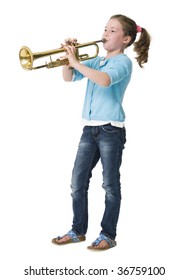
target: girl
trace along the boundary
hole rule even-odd
[[[124,53],[125,49],[134,43],[134,50],[137,54],[136,60],[141,68],[148,59],[148,53],[150,42],[150,37],[146,29],[140,27],[131,19],[123,15],[119,14],[111,17],[106,26],[103,35],[103,45],[106,52],[106,57],[99,57],[80,63],[77,59],[75,53],[75,47],[76,39],[68,39],[65,46],[69,65],[63,66],[63,77],[65,81],[78,81],[85,77],[88,79],[82,117],[84,126],[77,153],[72,174],[72,179],[71,183],[73,207],[73,220],[72,229],[65,235],[52,239],[53,244],[62,245],[69,243],[84,241],[88,225],[88,191],[90,179],[92,175],[92,170],[100,159],[102,164],[103,172],[103,187],[105,191],[105,209],[101,223],[101,231],[98,238],[87,249],[104,250],[116,246],[116,230],[120,209],[121,195],[120,168],[122,160],[122,154],[126,140],[126,133],[124,124],[125,114],[122,105],[124,94],[131,78],[132,70],[132,62]],[[140,38],[135,42],[138,32]]]

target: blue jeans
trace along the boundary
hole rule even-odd
[[[100,159],[102,164],[103,172],[103,187],[105,191],[105,209],[101,223],[102,231],[100,232],[115,240],[116,235],[116,231],[120,208],[121,196],[120,171],[119,172],[122,160],[122,154],[126,140],[126,135],[125,128],[121,128],[115,127],[110,124],[99,126],[85,126],[80,140],[72,174],[71,189],[72,187],[73,215],[73,221],[72,230],[79,235],[86,235],[88,224],[88,192],[90,179],[92,176],[92,170]]]

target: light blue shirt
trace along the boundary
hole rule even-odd
[[[83,63],[87,66],[100,71],[108,74],[112,83],[107,87],[100,86],[88,79],[85,97],[82,114],[82,118],[87,120],[112,121],[123,122],[125,119],[125,115],[124,110],[122,106],[123,99],[125,92],[130,80],[132,71],[132,63],[130,59],[124,54],[120,54],[115,56],[108,59],[101,57],[97,56],[96,58],[88,60]],[[78,71],[74,69],[73,81],[78,81],[85,77]]]

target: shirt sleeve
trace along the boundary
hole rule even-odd
[[[132,63],[130,61],[123,59],[122,60],[118,59],[119,60],[115,60],[109,67],[104,70],[104,72],[108,74],[110,78],[111,82],[109,86],[113,86],[112,85],[117,83],[124,79],[125,77],[129,77],[131,75],[132,69]]]
[[[79,70],[73,69],[73,74],[72,81],[78,81],[83,79],[84,78],[86,77],[78,71]],[[81,63],[85,65],[89,67],[90,67],[90,61],[88,60]]]

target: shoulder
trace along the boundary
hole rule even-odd
[[[130,74],[132,71],[132,63],[131,59],[126,55],[124,54],[120,54],[115,56],[111,58],[110,57],[109,66],[112,67],[113,67],[117,69],[121,69],[122,71],[126,71],[126,73]]]

